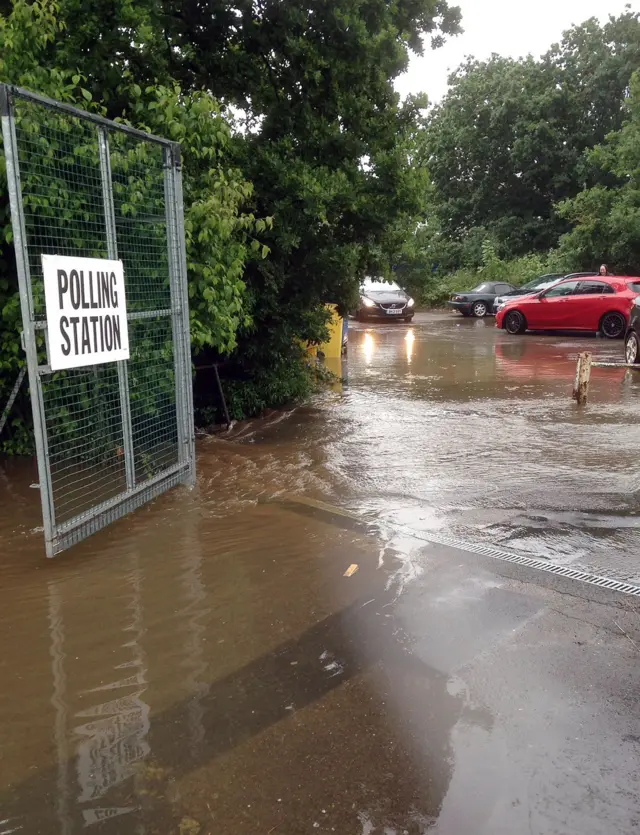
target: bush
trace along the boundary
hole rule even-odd
[[[483,265],[476,269],[464,268],[444,277],[435,277],[429,276],[422,289],[420,301],[425,305],[432,307],[443,306],[453,293],[468,291],[484,281],[503,281],[517,286],[521,286],[536,277],[550,271],[548,258],[535,254],[530,254],[517,259],[506,261],[499,258],[492,243],[486,240],[482,248]]]

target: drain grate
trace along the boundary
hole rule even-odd
[[[490,546],[466,542],[446,535],[433,533],[426,534],[401,525],[391,525],[387,523],[386,527],[398,533],[403,533],[416,539],[431,543],[443,545],[539,570],[559,576],[640,598],[640,585],[597,575],[581,570],[555,564],[546,560],[522,556]]]

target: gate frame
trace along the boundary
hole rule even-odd
[[[13,85],[0,83],[0,110],[23,327],[21,338],[27,361],[42,508],[46,556],[52,557],[136,509],[159,494],[180,483],[190,485],[195,484],[195,429],[194,424],[190,333],[181,156],[179,143],[109,120],[101,116]],[[117,238],[110,161],[109,132],[123,133],[140,140],[161,145],[163,151],[169,283],[171,295],[171,317],[176,385],[176,421],[178,437],[178,463],[136,486],[128,378],[128,361],[117,362],[125,460],[126,490],[61,524],[56,523],[42,385],[42,375],[51,373],[51,367],[37,364],[36,330],[44,330],[48,353],[47,319],[35,319],[20,176],[14,105],[15,97],[95,125],[100,164],[108,259],[117,259]],[[143,313],[127,312],[127,321],[148,317]]]

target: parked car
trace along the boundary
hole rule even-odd
[[[564,279],[571,279],[587,277],[595,277],[599,273],[591,272],[583,272],[585,273],[559,274],[547,274],[539,277],[509,293],[502,296],[497,297],[494,303],[494,313],[497,314],[499,308],[516,297],[533,294],[542,291]]]
[[[629,322],[625,336],[625,350],[626,362],[632,364],[636,364],[640,363],[640,297],[636,297],[631,309]],[[637,286],[640,288],[640,278]]]
[[[499,308],[513,299],[513,298],[532,294],[546,289],[564,278],[564,274],[547,274],[538,277],[527,283],[506,293],[496,297],[493,310],[494,314],[497,313]]]
[[[499,308],[516,297],[532,294],[546,289],[561,280],[597,276],[599,273],[591,272],[583,272],[585,273],[559,274],[545,274],[510,292],[496,298],[494,304],[494,314],[497,314]]]
[[[481,319],[493,310],[495,298],[499,295],[503,295],[516,289],[513,285],[505,282],[484,282],[468,292],[453,294],[447,305],[462,313],[464,317],[474,316]]]
[[[360,288],[360,302],[356,317],[361,321],[372,319],[389,319],[393,318],[407,322],[411,321],[414,315],[414,300],[394,282],[386,282],[381,279],[367,277]]]
[[[625,334],[633,301],[640,293],[640,278],[630,277],[602,277],[582,279],[566,279],[535,295],[515,298],[499,310],[496,319],[496,325],[512,334],[523,333],[527,330],[564,330],[599,331],[608,338],[619,338]]]

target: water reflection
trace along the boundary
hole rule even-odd
[[[345,365],[343,362],[343,356],[326,358],[325,358],[324,363],[325,367],[333,374],[336,379],[331,383],[330,388],[335,392],[339,394],[343,393],[343,384],[345,377]]]
[[[69,757],[69,748],[67,724],[67,681],[65,669],[64,628],[60,590],[57,583],[49,582],[48,589],[51,671],[53,689],[51,703],[54,709],[54,740],[57,762],[56,801],[56,814],[59,823],[61,835],[69,835],[72,831],[72,824],[70,816],[70,794],[68,761]]]
[[[626,556],[640,550],[640,528],[634,526],[637,482],[636,448],[640,441],[637,413],[640,380],[619,369],[593,369],[588,409],[578,410],[571,398],[577,353],[588,349],[604,360],[620,359],[620,344],[588,337],[531,335],[514,338],[497,330],[491,321],[457,322],[443,315],[421,319],[420,313],[410,331],[419,335],[412,340],[405,329],[381,326],[375,331],[354,326],[351,333],[350,399],[341,406],[340,420],[346,431],[324,443],[330,463],[334,461],[342,497],[349,490],[351,506],[371,515],[396,520],[419,530],[446,530],[462,538],[491,544],[634,582],[640,580],[638,565]]]
[[[415,336],[413,330],[409,330],[406,335],[405,338],[407,361],[409,365],[411,364],[414,348]]]
[[[367,367],[371,364],[374,356],[375,348],[375,341],[372,333],[366,332],[363,337],[362,342],[362,351]]]
[[[76,718],[91,720],[74,728],[74,735],[80,739],[76,748],[76,765],[80,792],[78,803],[84,804],[99,800],[113,788],[121,784],[136,773],[136,767],[149,755],[150,747],[147,738],[150,726],[150,708],[142,697],[149,681],[146,658],[141,642],[144,631],[144,614],[142,604],[142,589],[143,575],[140,567],[138,554],[134,553],[127,583],[130,590],[128,602],[123,613],[123,631],[127,639],[122,647],[130,651],[130,657],[112,668],[117,672],[124,671],[125,676],[79,693],[83,699],[99,694],[117,693],[116,697],[76,711]],[[82,813],[86,824],[118,816],[134,810],[120,807],[101,807],[98,809],[83,809]]]
[[[210,689],[210,685],[205,676],[208,666],[206,651],[207,627],[206,621],[211,611],[210,598],[203,578],[202,565],[202,543],[199,537],[193,514],[190,514],[182,565],[182,581],[183,597],[185,604],[180,611],[180,622],[184,637],[184,659],[182,663],[185,672],[184,687],[188,705],[187,716],[189,753],[194,759],[201,755],[205,739],[205,730],[203,721],[205,709],[203,703]]]
[[[45,680],[53,713],[38,714],[31,686],[20,678],[6,679],[13,703],[23,701],[28,715],[43,719],[31,732],[41,739],[37,771],[24,770],[8,794],[0,787],[0,804],[25,832],[57,832],[74,835],[99,823],[101,832],[117,834],[209,830],[212,815],[220,832],[239,832],[243,826],[268,833],[280,820],[283,831],[307,831],[315,819],[338,832],[357,825],[357,809],[370,809],[372,819],[400,832],[439,809],[451,778],[449,737],[460,711],[460,699],[447,693],[446,678],[407,652],[391,614],[395,588],[385,588],[388,573],[377,570],[377,542],[272,502],[221,517],[200,512],[216,504],[220,487],[202,482],[194,493],[175,492],[98,538],[74,565],[73,555],[52,564],[59,577],[47,583],[48,651]],[[21,762],[22,746],[3,712],[3,743],[12,763]],[[344,579],[344,561],[362,564],[352,583]],[[404,717],[405,704],[423,704],[428,698],[430,710]],[[235,453],[238,472],[256,447],[249,445]],[[53,731],[56,757],[50,768],[43,753]],[[415,739],[422,740],[420,766],[416,767]],[[10,603],[0,592],[2,619]],[[31,662],[38,671],[42,662],[31,652]],[[30,591],[37,598],[39,575]],[[51,797],[51,809],[38,801]]]

